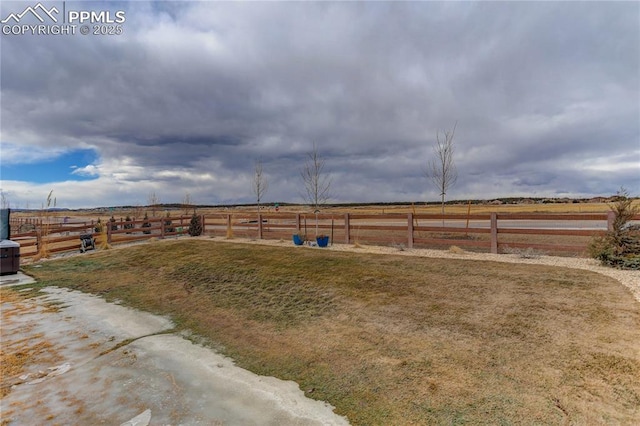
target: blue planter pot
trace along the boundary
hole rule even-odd
[[[304,240],[300,235],[294,234],[293,237],[293,241],[295,245],[302,245],[304,244]]]
[[[320,247],[327,247],[327,246],[329,242],[329,236],[324,236],[320,237],[316,237],[317,245]]]

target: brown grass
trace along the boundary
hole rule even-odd
[[[259,373],[297,381],[309,396],[330,402],[354,424],[484,424],[517,423],[552,424],[638,423],[640,400],[640,306],[618,282],[594,273],[561,268],[470,261],[396,257],[295,248],[266,247],[201,240],[162,242],[44,263],[38,268],[26,268],[46,284],[58,284],[119,299],[135,307],[171,315],[181,327],[193,330],[244,367]]]

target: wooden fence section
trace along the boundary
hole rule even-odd
[[[48,251],[54,253],[69,250],[70,247],[68,241],[72,239],[75,240],[74,247],[79,247],[79,234],[89,232],[87,226],[83,224],[77,225],[67,225],[63,226],[59,224],[43,224],[40,220],[37,222],[24,222],[35,226],[27,228],[32,231],[17,233],[11,230],[11,239],[19,243],[21,257],[28,257],[33,256],[38,253],[39,248],[43,241],[47,243]]]
[[[281,239],[290,242],[293,234],[302,234],[311,242],[318,235],[329,236],[331,242],[350,244],[392,245],[401,248],[435,248],[446,249],[452,246],[458,246],[468,250],[498,253],[531,248],[550,254],[585,254],[589,243],[594,236],[603,235],[612,225],[614,217],[613,212],[598,214],[493,213],[473,214],[357,214],[353,213],[335,214],[284,213],[227,213],[200,215],[204,235],[230,238],[239,237],[254,239]],[[96,223],[60,223],[45,225],[35,220],[33,231],[20,233],[12,232],[12,239],[21,244],[21,256],[26,258],[36,255],[42,243],[46,244],[48,253],[80,250],[80,234],[91,233],[99,243],[117,244],[153,238],[163,238],[188,234],[191,216],[173,216],[131,221],[120,220],[103,222],[104,229],[101,233]],[[640,214],[633,219],[640,222]]]
[[[603,235],[613,222],[613,212],[597,214],[494,213],[474,214],[359,214],[347,213],[343,214],[275,213],[263,214],[251,213],[209,215],[205,217],[204,228],[206,234],[213,236],[242,237],[257,239],[276,239],[291,240],[292,234],[299,233],[305,236],[307,240],[313,241],[316,235],[328,235],[332,242],[348,244],[365,243],[377,245],[390,245],[409,248],[448,248],[452,246],[459,246],[470,250],[500,253],[527,248],[535,249],[551,254],[561,254],[566,253],[584,255],[592,238]],[[640,221],[640,215],[633,218]]]
[[[34,231],[42,226],[42,218],[18,218],[10,217],[9,223],[11,235],[27,233],[33,231]]]
[[[175,217],[164,217],[135,220],[108,221],[104,224],[106,227],[106,237],[108,244],[116,244],[143,240],[153,238],[163,238],[188,234],[188,232],[191,216],[177,216]]]
[[[96,239],[97,245],[105,242],[109,244],[117,244],[155,238],[162,238],[187,234],[189,227],[191,216],[177,216],[175,217],[162,217],[127,221],[123,220],[109,221],[102,223],[93,222],[71,223],[60,223],[24,222],[38,225],[28,232],[17,233],[12,230],[11,239],[19,243],[21,257],[26,258],[36,256],[44,244],[49,254],[80,250],[80,234],[90,234]]]
[[[523,213],[515,214],[502,214],[497,216],[499,220],[513,222],[514,226],[504,227],[496,227],[497,237],[496,235],[497,249],[492,249],[492,253],[499,253],[506,248],[525,249],[529,248],[543,251],[558,252],[571,252],[580,254],[586,252],[589,243],[594,236],[600,236],[605,234],[606,230],[611,229],[615,213],[610,212],[606,214],[527,214]],[[538,226],[533,228],[519,225],[521,223],[534,223]],[[599,229],[595,229],[597,224]]]

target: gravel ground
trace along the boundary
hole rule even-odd
[[[617,280],[631,291],[636,300],[640,303],[640,271],[622,270],[601,266],[597,260],[588,258],[564,257],[540,255],[535,255],[531,258],[527,258],[520,254],[498,254],[448,251],[444,250],[420,249],[410,249],[395,247],[360,245],[333,244],[326,248],[302,246],[296,248],[355,252],[364,253],[389,254],[411,256],[472,260],[476,260],[543,265],[581,269],[599,273]],[[230,240],[215,237],[215,241],[224,241],[234,243],[247,243],[278,246],[292,246],[292,241],[274,240],[262,240],[235,238]]]

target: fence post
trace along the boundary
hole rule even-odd
[[[408,228],[407,236],[408,240],[407,241],[407,248],[411,249],[412,248],[413,248],[414,239],[413,220],[413,213],[411,212],[409,213],[408,214],[408,223],[407,230]]]
[[[607,214],[607,230],[609,231],[613,231],[613,225],[615,218],[615,212],[613,211],[608,211]]]
[[[107,244],[111,244],[111,233],[112,231],[111,226],[111,222],[107,220],[105,224],[102,226],[106,226],[107,228]]]
[[[349,244],[350,242],[350,215],[349,213],[345,213],[344,219],[345,227],[345,244]]]
[[[301,217],[300,213],[296,213],[296,233],[300,233],[301,231]]]
[[[492,212],[490,217],[491,225],[491,253],[493,254],[497,254],[498,252],[498,239],[497,218],[497,214],[496,212]]]
[[[165,235],[165,218],[163,217],[162,216],[160,220],[161,228],[160,226],[161,234],[160,239],[164,239]]]
[[[263,232],[262,219],[262,215],[260,212],[258,215],[258,239],[263,239]]]
[[[202,214],[201,217],[202,232],[201,235],[206,235],[205,233],[206,229],[205,216],[205,214]],[[188,235],[188,232],[187,233]]]

